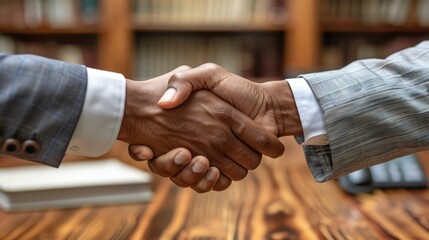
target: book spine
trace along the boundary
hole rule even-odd
[[[98,23],[98,14],[99,8],[98,4],[99,0],[2,0],[0,3],[0,26],[15,28],[39,28],[43,27],[58,28],[66,28],[86,24],[90,25]]]
[[[266,24],[266,23],[279,25],[284,24],[287,16],[285,5],[285,0],[179,0],[136,0],[134,15],[135,21],[142,24],[172,24],[176,25],[181,24],[185,25],[206,24],[219,25],[230,24],[234,25],[255,24]]]
[[[149,79],[164,74],[181,65],[187,65],[195,67],[208,62],[216,63],[237,74],[249,77],[277,77],[282,76],[282,68],[281,64],[282,60],[281,41],[274,36],[259,36],[255,37],[243,36],[210,36],[179,34],[161,34],[147,36],[138,39],[137,43],[136,66],[137,79]]]
[[[427,10],[427,8],[423,8],[421,3],[428,0],[321,0],[321,18],[324,23],[360,23],[370,25],[382,25],[386,24],[391,25],[403,25],[416,22],[420,15],[420,9],[424,9]]]

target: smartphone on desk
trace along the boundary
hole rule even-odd
[[[397,158],[380,164],[374,165],[368,168],[355,171],[339,178],[339,184],[344,191],[351,194],[366,193],[372,192],[375,189],[408,188],[428,188],[428,180],[424,170],[416,155],[412,154]]]

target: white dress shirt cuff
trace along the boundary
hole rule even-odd
[[[296,139],[301,145],[326,145],[329,143],[326,132],[323,113],[318,102],[313,93],[310,87],[306,81],[302,78],[295,78],[291,79],[287,79],[293,94],[300,118],[303,130],[304,136],[297,136]]]
[[[66,154],[81,155],[94,157],[102,155],[109,151],[116,140],[121,126],[125,106],[126,82],[124,76],[120,74],[88,68],[87,69],[88,78],[86,95],[81,115],[67,150]]]

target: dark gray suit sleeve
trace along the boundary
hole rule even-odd
[[[14,139],[22,143],[28,140],[34,140],[40,147],[40,151],[36,154],[28,154],[19,149],[10,155],[20,158],[39,162],[54,166],[58,166],[61,162],[78,121],[83,105],[86,93],[87,79],[86,67],[30,55],[0,55],[0,144],[9,139]],[[3,147],[0,154],[8,154]]]
[[[429,40],[416,46],[396,53],[385,59],[372,59],[356,61],[339,70],[302,75],[307,81],[320,104],[324,115],[328,138],[330,142],[330,146],[309,146],[304,149],[310,170],[317,181],[325,181],[367,166],[383,162],[407,154],[429,149]]]

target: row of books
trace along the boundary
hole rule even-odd
[[[280,25],[284,24],[287,16],[285,0],[179,0],[135,0],[134,11],[136,22],[142,24],[149,24],[153,23],[162,24],[246,24],[250,23],[255,24],[271,24]]]
[[[424,26],[429,26],[429,15],[427,14],[429,11],[429,0],[323,0],[321,3],[321,20],[327,23],[343,22],[372,24],[384,24],[395,25],[416,24]]]
[[[97,56],[95,48],[92,44],[75,44],[63,43],[55,41],[45,41],[41,40],[37,41],[26,41],[16,40],[6,36],[0,35],[0,53],[19,54],[33,54],[46,57],[60,60],[73,63],[79,64],[83,64],[89,67],[97,67]]]
[[[26,28],[37,28],[41,27],[62,28],[85,24],[88,25],[94,24],[98,22],[98,0],[0,0],[0,26],[3,27]]]
[[[388,40],[384,39],[370,39],[363,36],[362,37],[348,38],[339,38],[335,41],[325,45],[322,49],[321,60],[321,67],[324,69],[338,69],[355,60],[373,58],[385,58],[394,53],[409,47],[414,46],[428,37],[429,36],[422,37],[398,36]]]
[[[218,64],[235,73],[247,77],[278,77],[283,75],[282,68],[282,46],[281,37],[273,35],[243,36],[232,35],[230,36],[213,36],[177,34],[154,35],[145,36],[137,40],[137,47],[135,65],[135,74],[139,80],[144,80],[161,75],[181,65],[188,65],[192,67],[198,66],[204,63],[211,62]]]

